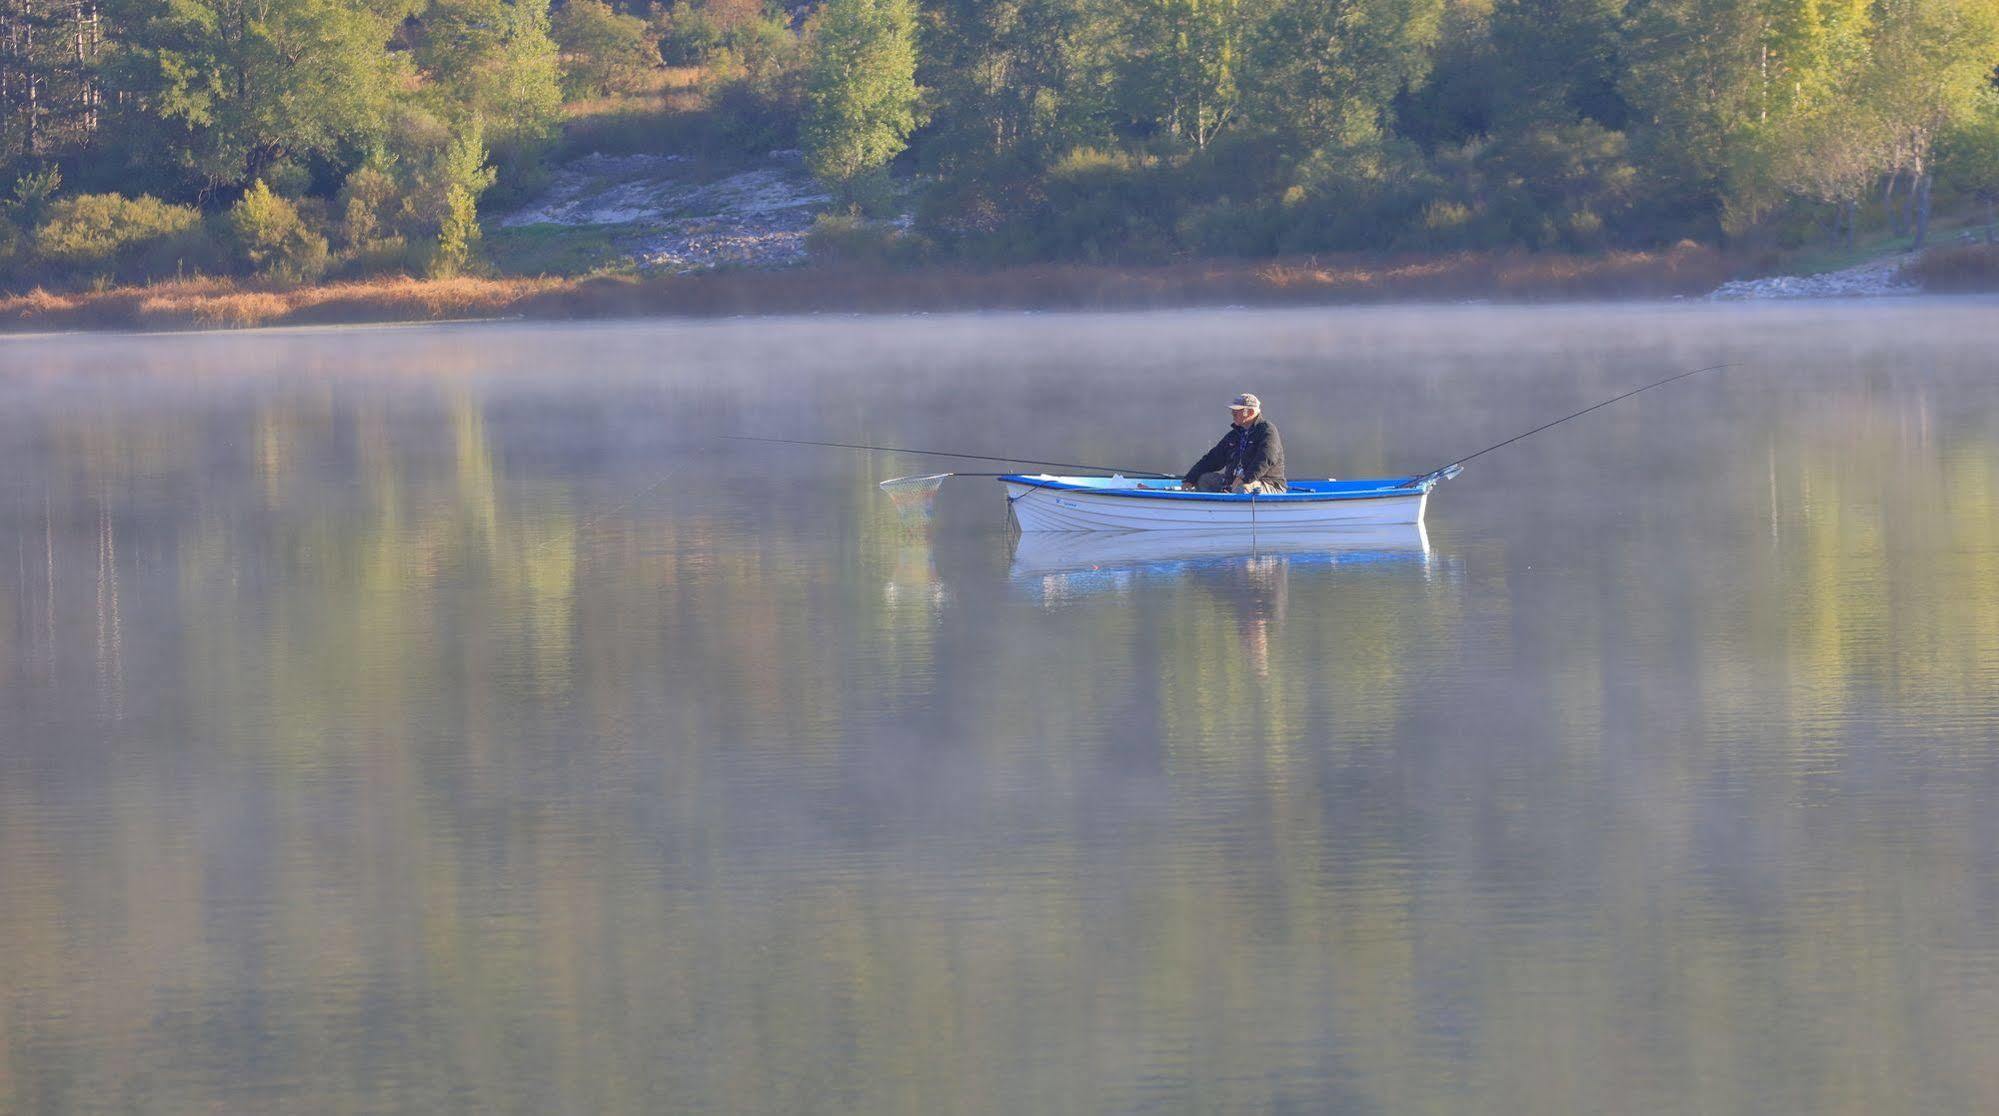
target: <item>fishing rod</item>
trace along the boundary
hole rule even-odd
[[[1134,470],[1092,465],[1046,461],[1007,456],[991,456],[862,444],[733,435],[724,435],[724,439],[795,445],[838,448],[1007,463],[1036,464],[1052,467],[1078,469],[1108,473],[1173,479],[1177,475],[1148,470]],[[953,474],[961,476],[976,476],[988,474]],[[995,476],[1009,474],[989,474]]]
[[[1435,477],[1456,475],[1465,462],[1509,445],[1528,437],[1640,393],[1704,373],[1717,371],[1735,366],[1734,362],[1724,362],[1675,375],[1628,391],[1460,458],[1431,471],[1416,476],[1396,487],[1409,489]]]

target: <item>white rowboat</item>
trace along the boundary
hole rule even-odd
[[[1013,474],[997,478],[1006,490],[1010,514],[1023,532],[1241,529],[1246,530],[1421,525],[1429,493],[1448,472],[1423,476],[1349,480],[1298,480],[1283,493],[1257,494],[1185,492],[1177,480]]]

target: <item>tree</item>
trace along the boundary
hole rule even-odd
[[[100,73],[105,22],[96,0],[0,0],[0,171],[76,152],[92,142],[98,129],[103,101]]]
[[[432,85],[434,110],[451,121],[464,122],[475,116],[494,123],[485,137],[509,162],[529,158],[554,137],[561,118],[562,99],[558,48],[550,33],[548,0],[432,0],[421,16],[423,32],[416,54],[417,63]]]
[[[1244,42],[1254,7],[1239,0],[1134,0],[1120,6],[1123,17],[1116,40],[1124,46],[1116,61],[1119,105],[1124,114],[1180,142],[1201,150],[1233,121],[1240,104],[1239,78]]]
[[[1491,52],[1485,87],[1494,115],[1512,127],[1562,127],[1586,118],[1612,128],[1622,128],[1628,109],[1618,88],[1619,42],[1627,0],[1497,0],[1491,14]]]
[[[1653,0],[1634,7],[1624,26],[1621,94],[1633,109],[1632,130],[1642,163],[1690,208],[1708,211],[1723,229],[1740,232],[1755,224],[1786,195],[1822,196],[1829,187],[1810,165],[1810,147],[1838,147],[1836,162],[1846,169],[1865,147],[1865,138],[1840,133],[1860,118],[1843,110],[1855,72],[1865,62],[1870,0]]]
[[[553,18],[553,36],[561,51],[563,93],[572,100],[636,88],[659,63],[659,52],[646,21],[618,12],[602,0],[568,0]]]
[[[372,142],[381,133],[394,92],[403,85],[404,66],[386,49],[393,27],[392,14],[352,0],[176,0],[164,5],[134,31],[130,45],[132,93],[159,127],[150,137],[153,157],[171,160],[207,189],[248,183],[280,157],[327,155]]]
[[[1754,113],[1731,138],[1729,204],[1746,219],[1753,219],[1786,196],[1834,206],[1833,235],[1852,245],[1859,202],[1873,183],[1889,169],[1878,118],[1853,88],[1867,61],[1872,0],[1765,0],[1757,50]]]
[[[1764,28],[1759,0],[1651,0],[1628,13],[1623,35],[1620,92],[1633,111],[1629,127],[1638,156],[1659,182],[1660,192],[1688,213],[1725,228],[1737,222],[1727,203],[1727,185],[1745,129],[1757,120],[1760,107],[1759,59]]]
[[[1363,142],[1382,133],[1393,97],[1427,73],[1431,51],[1442,25],[1444,0],[1265,0],[1273,5],[1257,24],[1254,40],[1249,46],[1245,96],[1259,123],[1310,148]]]
[[[1988,244],[1999,244],[1999,86],[1987,88],[1979,97],[1972,110],[1957,121],[1940,152],[1939,165],[1942,173],[1983,204],[1986,219],[1985,239]]]
[[[486,164],[482,119],[476,115],[452,139],[426,177],[429,190],[439,198],[436,247],[428,269],[433,277],[446,277],[460,273],[470,261],[481,233],[476,214],[477,197],[495,182],[495,171]]]
[[[1893,168],[1912,182],[1913,248],[1920,249],[1927,242],[1936,145],[1955,123],[1973,115],[1990,89],[1994,58],[1999,58],[1999,5],[1990,0],[1877,0],[1876,28],[1866,71],[1856,93],[1877,117]]]
[[[1891,169],[1892,161],[1879,120],[1863,105],[1850,100],[1832,100],[1790,117],[1785,134],[1771,139],[1773,149],[1767,167],[1772,179],[1791,195],[1834,206],[1833,235],[1851,249],[1855,239],[1857,207],[1868,191]]]
[[[1109,135],[1104,122],[1108,67],[1103,58],[1104,26],[1082,0],[939,0],[924,29],[923,85],[935,92],[937,106],[923,137],[925,162],[959,178],[983,178],[995,164],[1016,163],[1038,167],[1075,146],[1099,142]]]
[[[802,134],[807,162],[818,177],[843,189],[851,189],[860,178],[878,171],[904,149],[908,135],[918,125],[919,88],[916,83],[915,9],[912,0],[829,0],[815,18],[806,88],[807,112]]]

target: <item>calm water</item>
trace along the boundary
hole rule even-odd
[[[744,1112],[1931,1113],[1999,1110],[1999,422],[1999,302],[1923,301],[1860,306],[1378,310],[445,328],[0,340],[0,1112]],[[1359,476],[1428,467],[1638,383],[1725,358],[1744,367],[1664,389],[1482,459],[1431,501],[1429,539],[1343,547],[1015,545],[991,480],[947,483],[928,530],[907,530],[873,483],[948,463],[717,441],[721,433],[855,440],[1179,470],[1222,431],[1229,396],[1255,390],[1285,433],[1295,475]]]

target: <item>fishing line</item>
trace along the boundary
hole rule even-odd
[[[1177,479],[1177,475],[1149,470],[1125,469],[1105,466],[1048,461],[1009,456],[995,456],[862,444],[733,435],[722,435],[726,439],[781,444],[838,448],[996,462],[1040,465],[1146,477]],[[955,474],[965,476],[974,476],[983,474]]]
[[[1640,393],[1698,375],[1737,366],[1732,362],[1725,362],[1682,373],[1633,389],[1465,456],[1459,458],[1436,469],[1413,477],[1397,487],[1408,488],[1462,466],[1466,462],[1514,443],[1528,437]]]

